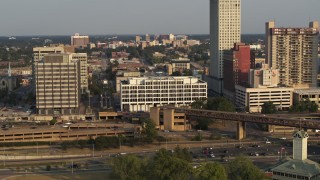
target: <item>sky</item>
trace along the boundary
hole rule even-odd
[[[209,0],[1,0],[0,5],[0,36],[41,35],[70,35],[76,33],[93,35],[118,34],[165,34],[169,33],[180,34],[209,34]],[[275,20],[278,27],[303,27],[308,26],[309,20],[315,20],[320,21],[320,0],[242,0],[242,34],[264,34],[264,23],[270,20]]]

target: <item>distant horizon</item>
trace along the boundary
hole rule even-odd
[[[75,34],[66,34],[64,35],[16,35],[6,36],[0,35],[0,38],[5,37],[41,37],[58,36],[70,36],[70,37]],[[145,34],[81,34],[79,35],[90,36],[121,36],[134,36],[138,35],[142,36],[147,35]],[[180,35],[205,35],[209,36],[211,34],[204,34],[198,33],[200,34],[194,33],[196,34],[174,34],[175,36]],[[249,34],[250,33],[246,34],[240,34],[243,35],[264,35],[263,33],[261,34],[256,33]],[[161,34],[153,34],[147,33],[147,34],[152,35],[169,35],[165,33]]]
[[[176,34],[183,32],[186,34],[208,34],[210,25],[209,0],[202,0],[198,1],[192,0],[119,0],[115,1],[95,0],[67,0],[63,1],[41,0],[1,0],[0,13],[0,36],[58,36],[71,35],[77,32],[81,34],[101,35],[106,34],[167,34],[171,33]],[[307,27],[309,22],[315,20],[320,21],[320,15],[319,10],[320,4],[320,0],[309,0],[305,1],[297,0],[242,0],[241,5],[241,32],[244,34],[263,34],[265,30],[265,22],[272,20],[276,20],[276,27]]]

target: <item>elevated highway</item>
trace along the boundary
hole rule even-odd
[[[175,112],[185,113],[185,116],[191,118],[207,118],[221,120],[235,121],[238,122],[237,133],[237,139],[241,139],[245,138],[246,134],[246,124],[244,124],[248,122],[257,123],[271,125],[285,126],[301,128],[306,129],[320,129],[320,120],[305,119],[299,114],[291,114],[295,117],[283,116],[272,115],[256,114],[241,113],[231,112],[224,112],[220,111],[202,110],[196,109],[180,108],[168,107],[165,109],[170,109]],[[300,116],[302,118],[296,118]]]

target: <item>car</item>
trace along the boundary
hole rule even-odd
[[[280,137],[282,138],[278,138],[281,140],[286,140],[286,137]]]
[[[228,153],[228,150],[225,150],[222,152],[227,153]]]
[[[209,156],[213,158],[215,157],[215,156],[212,152]]]
[[[271,142],[267,140],[266,143],[267,144],[271,144]]]
[[[253,144],[255,145],[252,145],[252,147],[256,147],[259,148],[261,146],[257,144]]]
[[[171,131],[167,130],[164,130],[164,132],[169,133]]]

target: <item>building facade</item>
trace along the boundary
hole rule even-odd
[[[280,77],[279,70],[277,69],[270,69],[268,65],[263,63],[262,68],[252,69],[250,69],[249,80],[250,87],[254,88],[265,87],[277,87],[279,84],[279,75]]]
[[[80,64],[80,82],[81,94],[85,94],[88,89],[88,72],[87,57],[87,53],[72,53],[71,56],[72,60],[79,60]]]
[[[248,77],[250,70],[250,56],[251,58],[250,51],[250,46],[246,45],[243,43],[235,43],[233,50],[225,51],[223,62],[224,64],[223,70],[224,68],[224,84],[223,82],[224,89],[232,93],[236,92],[235,91],[235,85],[240,84],[248,84]]]
[[[174,72],[178,71],[182,73],[185,70],[189,70],[190,68],[190,59],[186,58],[180,58],[178,59],[172,59],[171,62],[172,68],[172,72]]]
[[[273,102],[274,105],[276,105],[277,109],[282,110],[289,110],[289,109],[292,104],[292,102],[293,88],[283,88],[279,87],[275,88],[248,88],[237,85],[235,87],[236,90],[235,103],[238,108],[242,108],[247,110],[248,112],[253,113],[260,113],[262,109],[262,105],[266,102]]]
[[[318,106],[318,110],[320,110],[320,89],[318,88],[312,88],[310,89],[298,89],[294,91],[293,92],[293,102],[296,103],[301,102],[299,101],[307,100],[307,99],[311,101],[312,102],[316,103],[319,107]]]
[[[71,54],[49,54],[44,56],[44,59],[35,64],[36,103],[37,113],[43,115],[52,115],[57,116],[64,115],[77,114],[79,113],[80,89],[80,64],[79,60],[72,60]]]
[[[80,36],[80,34],[79,33],[75,33],[75,35],[71,36],[71,45],[77,48],[81,48],[86,47],[88,46],[86,45],[90,43],[89,38],[89,36]]]
[[[318,69],[317,60],[319,27],[318,22],[311,22],[309,28],[276,28],[274,22],[266,22],[266,61],[269,65],[269,67],[275,69],[279,69],[280,77],[280,84],[288,86],[297,87],[316,87],[317,83],[317,75]]]
[[[241,24],[241,0],[210,0],[210,52],[211,56],[210,63],[210,73],[211,79],[209,83],[209,88],[215,92],[221,94],[223,86],[223,64],[224,50],[229,50],[234,47],[234,43],[241,42],[240,36]]]
[[[130,78],[126,81],[122,81],[120,87],[120,102],[122,111],[149,111],[151,107],[154,107],[168,105],[172,105],[177,107],[189,105],[193,102],[198,99],[202,99],[207,98],[207,83],[198,79],[198,78],[183,76],[177,77],[152,77]]]
[[[80,73],[81,81],[80,79],[81,85],[81,92],[82,94],[86,93],[86,92],[88,88],[88,71],[87,58],[87,54],[85,53],[74,53],[74,48],[69,46],[59,45],[58,46],[38,47],[33,48],[33,62],[34,60],[33,67],[33,72],[35,71],[34,68],[35,64],[44,59],[44,55],[45,56],[49,54],[63,54],[67,53],[70,54],[71,58],[74,60],[79,60],[80,64]]]

